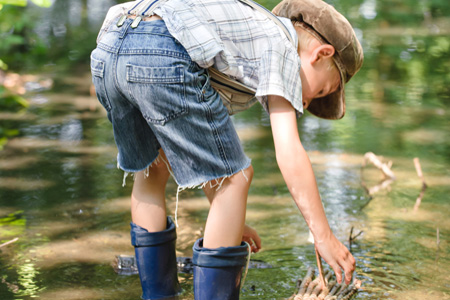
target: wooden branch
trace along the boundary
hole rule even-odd
[[[11,240],[0,245],[0,249],[1,248],[8,245],[13,243],[17,241],[19,238],[14,238],[16,239]]]
[[[383,163],[380,158],[375,155],[375,154],[371,152],[367,152],[364,156],[364,161],[363,166],[365,166],[367,161],[370,162],[376,167],[381,170],[385,177],[388,178],[395,180],[395,176],[392,170],[391,171],[392,162],[393,161],[391,161],[387,163]]]
[[[313,275],[313,269],[311,268],[309,268],[306,275],[302,281],[302,282],[299,289],[297,294],[303,294],[305,293],[308,286],[311,283]]]
[[[416,171],[418,176],[422,181],[423,186],[426,188],[427,186],[423,175],[422,170],[420,163],[419,158],[417,158],[417,157],[413,159]]]
[[[416,200],[413,210],[415,211],[413,212],[417,212],[421,204],[421,202],[425,193],[426,188],[427,187],[423,186],[419,195],[417,199]]]
[[[436,255],[435,262],[437,265],[440,255],[440,239],[439,228],[437,228],[436,233],[436,247],[437,245],[436,251]]]
[[[329,281],[334,273],[330,270],[324,270],[325,281],[327,282],[327,285],[323,290],[320,284],[321,282],[321,278],[317,277],[313,279],[314,275],[312,268],[309,268],[307,273],[305,277],[303,278],[301,286],[297,294],[290,297],[289,300],[332,300],[349,299],[360,289],[361,285],[361,281],[355,278],[351,284],[347,284],[343,281],[341,284],[337,284],[335,280]]]
[[[417,212],[419,208],[424,195],[427,188],[427,184],[426,183],[423,175],[422,170],[419,159],[417,157],[413,159],[416,171],[418,176],[422,181],[422,186],[421,191],[417,199],[416,200],[414,207],[414,212]]]
[[[437,234],[437,238],[436,242],[437,244],[437,248],[439,248],[440,244],[440,238],[439,229],[438,227],[436,232]]]
[[[319,273],[320,283],[321,289],[326,289],[328,283],[327,283],[325,278],[324,275],[322,263],[320,254],[319,254],[317,249],[315,246],[315,251],[316,259],[318,267]]]
[[[363,233],[362,229],[359,233],[358,233],[354,235],[353,236],[353,231],[354,227],[352,226],[350,231],[349,240],[349,250],[351,253],[352,244],[355,239]]]

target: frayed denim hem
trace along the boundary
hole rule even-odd
[[[124,173],[122,185],[122,187],[126,187],[126,178],[130,175],[130,173],[133,178],[134,181],[135,179],[135,175],[137,172],[144,171],[144,176],[147,177],[149,176],[150,168],[151,168],[155,165],[161,162],[161,161],[165,163],[169,172],[173,178],[175,178],[168,162],[159,154],[158,155],[151,163],[150,163],[144,168],[140,170],[127,170],[121,167],[118,161],[117,164],[117,168],[123,171]]]
[[[135,173],[139,172],[144,170],[144,176],[147,177],[149,176],[150,169],[156,164],[160,163],[161,161],[165,163],[167,167],[170,174],[177,184],[176,203],[175,214],[174,218],[176,227],[178,228],[178,218],[177,220],[179,201],[179,193],[187,189],[202,189],[209,184],[209,188],[216,188],[217,192],[222,186],[224,181],[240,172],[241,172],[248,183],[249,179],[245,173],[245,170],[251,166],[251,161],[250,158],[246,166],[233,173],[229,175],[220,176],[195,184],[185,186],[179,185],[172,171],[168,162],[159,154],[148,166],[141,170],[133,171],[127,171],[120,167],[119,162],[117,165],[118,169],[121,169],[124,173],[123,181],[122,186],[125,187],[126,183],[126,179],[130,174],[135,180]]]

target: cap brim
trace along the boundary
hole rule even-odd
[[[321,118],[333,120],[340,119],[344,117],[345,113],[345,102],[344,85],[341,80],[341,83],[339,89],[333,93],[321,98],[317,98],[312,101],[308,107],[307,110],[314,115]]]

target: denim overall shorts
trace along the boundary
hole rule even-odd
[[[218,94],[211,86],[208,72],[192,61],[184,48],[168,31],[163,20],[141,21],[138,27],[131,28],[132,19],[127,19],[123,25],[119,28],[114,21],[91,55],[91,70],[97,96],[106,111],[113,128],[114,136],[118,151],[118,167],[126,172],[135,172],[146,170],[158,157],[160,147],[164,151],[175,180],[180,188],[196,187],[209,182],[230,176],[250,166],[250,160],[245,154],[229,115]]]

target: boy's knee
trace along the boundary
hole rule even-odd
[[[160,160],[149,167],[149,174],[153,174],[155,176],[163,178],[169,178],[170,174],[169,168],[170,166],[164,162],[165,161]]]

